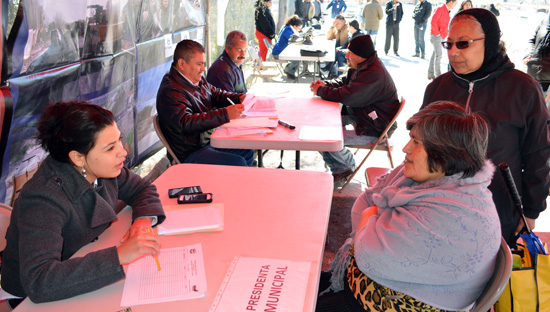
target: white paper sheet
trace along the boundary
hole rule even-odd
[[[235,260],[231,266],[226,277],[221,286],[209,312],[265,311],[302,311],[304,303],[311,263],[285,260],[258,258],[240,257]]]
[[[158,226],[158,234],[162,235],[178,233],[183,233],[206,229],[215,229],[223,226],[223,221],[221,218],[219,210],[214,208],[213,206],[205,206],[207,207],[188,208],[184,208],[172,211],[166,211],[166,218],[164,222]]]
[[[264,135],[273,134],[273,130],[272,130],[265,128],[228,128],[227,130],[227,134],[232,137],[240,136],[253,135]]]
[[[162,269],[158,271],[155,259],[150,255],[143,257],[132,263],[128,267],[121,303],[121,306],[129,306],[174,301],[198,298],[205,296],[207,289],[202,247],[200,243],[184,247],[166,249],[162,249],[158,258]]]
[[[342,127],[333,127],[311,126],[302,126],[299,138],[303,140],[308,140],[331,141],[337,141],[342,139]]]
[[[245,128],[268,127],[270,124],[270,119],[267,117],[246,117],[244,118],[239,118],[231,120],[230,122],[223,125],[219,128]]]

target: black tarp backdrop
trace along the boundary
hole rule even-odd
[[[162,147],[152,127],[152,117],[156,112],[155,105],[156,93],[162,77],[170,67],[175,43],[188,38],[204,43],[205,17],[204,0],[93,0],[85,1],[63,0],[30,0],[18,1],[10,0],[8,10],[3,0],[2,23],[4,32],[3,45],[2,75],[0,88],[5,110],[0,148],[2,163],[0,179],[0,201],[9,203],[12,193],[12,178],[36,167],[46,154],[34,141],[35,130],[34,126],[44,107],[50,103],[60,101],[83,100],[105,107],[113,112],[124,138],[128,154],[125,164],[130,166]]]

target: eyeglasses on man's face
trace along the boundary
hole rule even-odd
[[[481,38],[477,39],[475,39],[464,41],[460,41],[454,42],[454,43],[449,41],[441,42],[442,45],[444,49],[450,50],[454,44],[456,45],[457,49],[464,49],[468,48],[470,44],[476,41],[484,40],[486,38]]]

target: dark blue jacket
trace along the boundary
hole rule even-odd
[[[341,12],[344,12],[347,8],[347,6],[344,0],[332,0],[326,8],[327,10],[332,7],[331,16],[333,18]]]
[[[393,5],[394,5],[393,1],[388,1],[386,5],[385,12],[387,16],[386,23],[387,24],[391,25],[392,24],[399,24],[402,19],[403,13],[403,8],[401,2],[397,1],[396,16],[396,21],[393,20],[393,11],[394,13]]]
[[[289,39],[294,32],[292,28],[292,26],[286,25],[282,30],[279,36],[279,38],[277,42],[273,48],[272,53],[274,55],[279,55],[289,44]]]
[[[231,92],[240,93],[246,93],[247,89],[242,68],[233,62],[227,53],[225,49],[224,49],[222,54],[218,57],[210,67],[207,74],[206,80],[211,84],[218,88]]]
[[[431,3],[426,0],[422,2],[419,1],[414,8],[412,17],[415,21],[416,24],[422,24],[427,23],[427,22],[431,15],[432,11],[432,7]]]

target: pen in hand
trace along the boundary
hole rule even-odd
[[[158,257],[159,256],[154,256],[156,263],[158,271],[161,271],[161,268],[160,263]],[[151,230],[148,226],[147,231],[147,233],[151,233]]]

